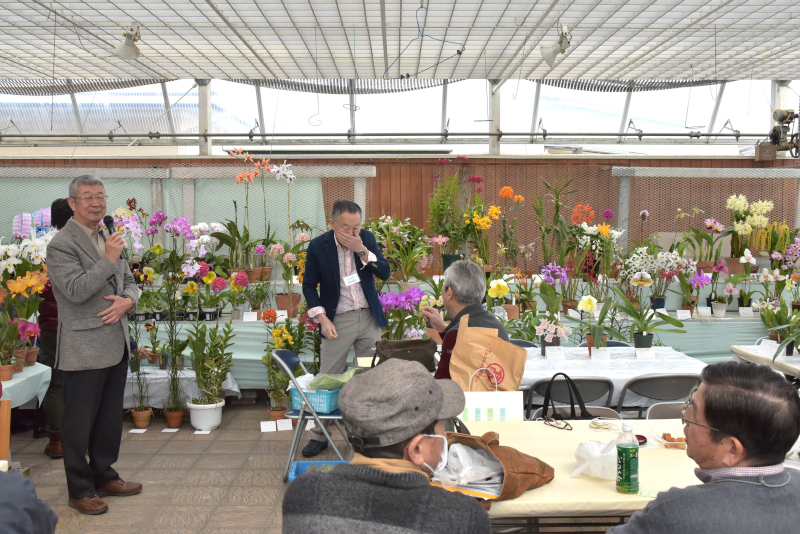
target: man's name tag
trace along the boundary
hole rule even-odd
[[[591,359],[596,360],[611,360],[611,352],[609,347],[594,347],[592,350]]]
[[[653,348],[635,348],[636,354],[636,358],[644,360],[655,360],[655,354]]]
[[[559,346],[547,346],[546,349],[546,359],[555,360],[565,360],[565,355],[564,348]]]
[[[711,316],[712,314],[711,308],[706,306],[701,306],[703,307],[697,307],[695,313],[706,316],[707,317]]]
[[[739,313],[741,317],[752,317],[754,316],[753,309],[752,307],[739,307]]]
[[[242,318],[243,322],[254,322],[258,321],[258,313],[256,312],[244,312]]]
[[[360,283],[360,281],[359,277],[357,273],[354,273],[344,278],[344,282],[347,287],[349,287],[355,284]]]
[[[689,320],[692,318],[692,314],[691,310],[677,310],[676,313],[676,318],[679,320]]]

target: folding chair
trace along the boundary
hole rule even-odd
[[[700,374],[663,374],[661,375],[645,375],[630,380],[622,389],[617,410],[620,414],[624,411],[637,411],[639,419],[647,408],[643,406],[624,406],[625,395],[629,390],[643,397],[661,401],[673,401],[686,398],[694,387],[700,384],[701,380]]]
[[[664,402],[660,403],[656,403],[648,408],[646,414],[646,419],[680,419],[682,416],[682,411],[684,404],[683,402]]]
[[[302,399],[301,409],[286,411],[285,418],[291,419],[299,419],[295,431],[282,482],[287,482],[290,469],[299,447],[306,424],[309,418],[313,419],[316,425],[323,433],[341,461],[345,461],[328,431],[322,424],[323,420],[333,421],[346,441],[350,445],[345,431],[341,425],[342,418],[340,410],[336,410],[328,414],[318,414],[309,401],[297,382],[294,373],[298,365],[307,374],[307,370],[297,355],[287,349],[277,349],[272,351],[272,356],[278,364],[283,374],[289,378],[299,393]]]
[[[610,379],[604,378],[572,378],[573,381],[587,406],[592,402],[607,395],[604,407],[610,407],[614,389],[614,384]],[[531,420],[531,416],[534,409],[532,402],[533,395],[537,394],[544,397],[546,392],[547,387],[552,379],[548,378],[537,381],[530,390],[527,400],[525,413],[528,420]],[[570,397],[566,381],[562,379],[554,382],[551,391],[551,396],[555,402],[570,404]],[[593,409],[598,406],[592,405]]]

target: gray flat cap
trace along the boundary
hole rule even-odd
[[[415,436],[435,421],[457,417],[465,407],[465,398],[462,389],[450,379],[434,379],[424,366],[417,362],[391,359],[378,366],[354,377],[342,387],[338,403],[346,426],[351,435],[363,442],[364,447],[382,447],[398,443]]]

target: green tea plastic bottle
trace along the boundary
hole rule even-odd
[[[616,488],[619,493],[634,494],[639,493],[638,462],[639,448],[638,441],[633,432],[633,423],[625,420],[622,424],[623,431],[617,441],[617,471]]]

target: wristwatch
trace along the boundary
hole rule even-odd
[[[366,255],[368,251],[366,247],[365,247],[356,254],[361,258],[362,258]]]

